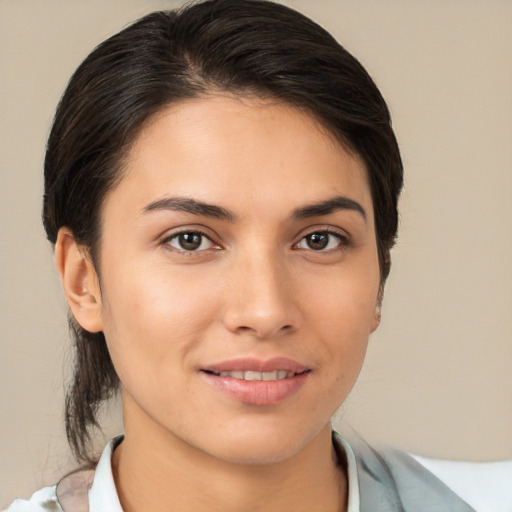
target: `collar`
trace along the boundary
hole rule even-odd
[[[113,474],[111,461],[114,450],[124,439],[124,435],[119,435],[111,440],[104,449],[97,466],[92,486],[89,492],[89,502],[90,512],[103,512],[107,510],[110,512],[123,512],[116,489]]]
[[[105,448],[97,465],[92,486],[88,492],[90,512],[103,512],[107,510],[110,512],[123,512],[116,489],[112,471],[111,461],[114,450],[123,440],[125,436],[121,435],[112,439]],[[359,512],[359,485],[355,455],[349,443],[337,433],[333,432],[333,442],[337,443],[338,453],[345,455],[348,484],[348,507],[347,512]]]

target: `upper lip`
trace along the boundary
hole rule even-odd
[[[276,357],[264,360],[262,359],[245,357],[247,358],[239,358],[231,359],[209,365],[201,368],[204,371],[215,373],[237,371],[272,372],[278,370],[283,370],[288,372],[301,373],[309,370],[308,366],[286,357]]]

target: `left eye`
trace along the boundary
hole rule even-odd
[[[317,251],[327,251],[339,247],[342,242],[342,236],[326,231],[314,232],[307,235],[300,240],[296,247],[300,249],[307,249]]]
[[[167,239],[165,243],[170,246],[181,251],[200,251],[209,249],[214,247],[214,243],[205,235],[203,233],[191,231],[192,232],[181,232]]]

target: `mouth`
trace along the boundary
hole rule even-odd
[[[309,370],[308,366],[287,357],[275,357],[268,359],[262,359],[251,357],[243,357],[239,358],[231,359],[203,366],[202,371],[219,376],[231,377],[236,379],[245,380],[279,380],[292,377]]]
[[[296,372],[284,370],[278,370],[263,372],[248,370],[223,371],[219,372],[204,370],[207,373],[220,377],[227,377],[240,380],[249,381],[273,381],[291,378],[309,371],[307,370]]]
[[[243,358],[226,361],[203,368],[201,372],[212,387],[227,398],[250,405],[265,406],[277,405],[298,392],[309,379],[311,369],[293,360],[286,358],[275,358],[268,360],[262,360],[250,358]]]

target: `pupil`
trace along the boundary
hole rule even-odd
[[[194,250],[200,247],[202,239],[202,235],[195,233],[183,233],[179,235],[179,242],[181,247],[186,250]]]
[[[316,250],[320,250],[325,248],[328,244],[328,235],[324,233],[315,233],[307,236],[307,243],[310,248]]]

